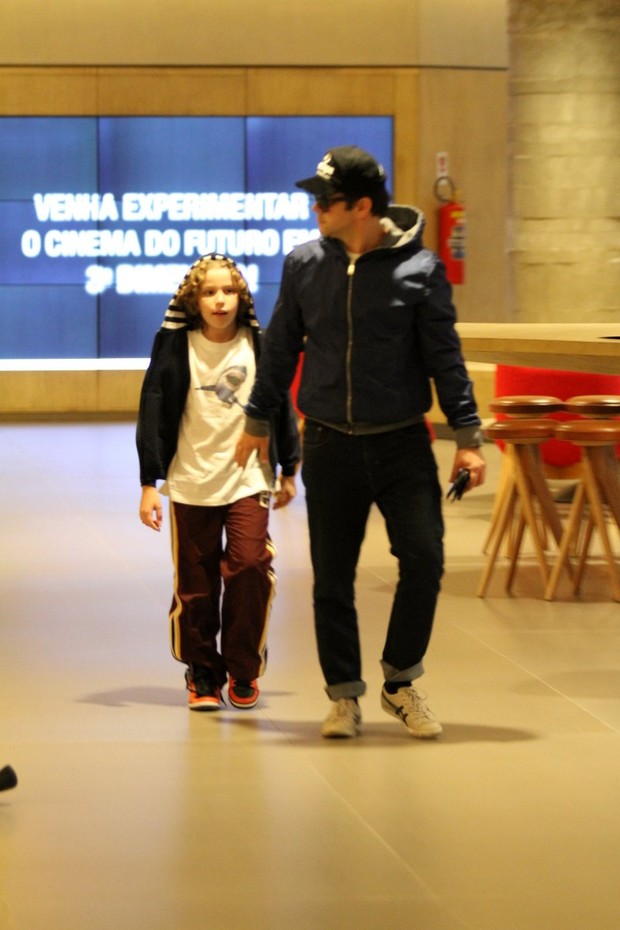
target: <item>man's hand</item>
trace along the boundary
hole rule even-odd
[[[244,431],[241,435],[236,447],[234,460],[241,468],[245,468],[252,452],[257,451],[260,462],[269,464],[269,436],[259,437],[254,436]]]
[[[480,449],[463,449],[457,450],[454,461],[450,477],[450,482],[454,481],[460,469],[464,468],[469,471],[469,481],[465,489],[465,493],[482,485],[485,479],[486,464]]]
[[[292,499],[296,496],[296,485],[294,476],[281,476],[279,489],[275,492],[274,497],[273,510],[278,509],[289,504]]]
[[[161,498],[156,488],[151,486],[143,486],[139,512],[140,519],[143,524],[159,533],[162,523],[162,507]]]

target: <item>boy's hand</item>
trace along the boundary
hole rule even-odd
[[[159,532],[161,527],[163,514],[162,509],[161,498],[156,488],[151,486],[143,486],[139,512],[140,519],[143,524]]]

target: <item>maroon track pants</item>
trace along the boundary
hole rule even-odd
[[[275,550],[268,533],[269,511],[266,496],[258,494],[224,506],[208,507],[171,503],[170,511],[174,573],[174,592],[169,616],[172,655],[181,662],[210,668],[220,688],[226,683],[227,675],[237,679],[253,680],[264,672],[267,655],[266,635],[271,605],[275,590],[275,574],[271,567]]]

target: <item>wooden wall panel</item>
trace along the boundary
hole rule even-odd
[[[40,413],[74,413],[98,410],[97,383],[97,372],[88,371],[72,372],[46,371],[16,371],[14,372],[0,372],[0,412],[4,414],[34,415]]]
[[[98,74],[99,105],[98,114],[115,115],[242,115],[246,114],[246,72],[242,69],[208,68],[113,68],[100,70]]]
[[[395,119],[395,170],[390,189],[396,201],[421,206],[429,217],[427,244],[435,248],[434,152],[448,148],[471,211],[471,266],[468,282],[455,290],[461,319],[471,321],[503,318],[507,297],[505,250],[506,168],[505,137],[505,73],[496,72],[403,68],[172,68],[134,67],[20,68],[0,68],[0,115],[251,115],[346,114],[393,115]],[[134,415],[143,372],[87,372],[0,372],[0,415]]]
[[[72,69],[51,67],[47,68],[6,68],[0,68],[0,115],[13,116],[48,115],[88,115],[97,113],[98,99],[98,70],[94,68],[84,68]]]
[[[395,71],[394,80],[394,88],[393,111],[396,115],[394,131],[394,177],[389,188],[394,200],[403,203],[418,203],[419,155],[421,133],[420,128],[420,72],[416,69],[403,69]]]
[[[455,286],[455,298],[461,319],[468,322],[509,321],[509,294],[507,250],[508,174],[507,75],[502,72],[457,71],[448,69],[425,69],[420,76],[419,135],[416,146],[419,162],[418,191],[417,203],[425,213],[427,220],[425,239],[430,248],[437,248],[437,214],[440,204],[433,191],[436,174],[436,153],[445,151],[449,154],[450,173],[456,186],[463,192],[467,213],[467,264],[465,284]]]
[[[304,115],[327,115],[392,114],[394,105],[395,75],[394,69],[318,68],[308,68],[282,69],[250,69],[248,76],[248,112],[259,114]]]

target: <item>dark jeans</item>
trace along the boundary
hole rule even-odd
[[[305,485],[314,580],[314,614],[319,658],[331,700],[364,694],[354,585],[357,565],[371,504],[376,503],[385,520],[391,551],[398,561],[399,574],[381,662],[385,680],[408,681],[423,674],[422,660],[428,647],[443,570],[443,521],[437,469],[426,425],[419,424],[385,433],[369,435],[347,435],[309,421],[304,430],[303,479]]]

